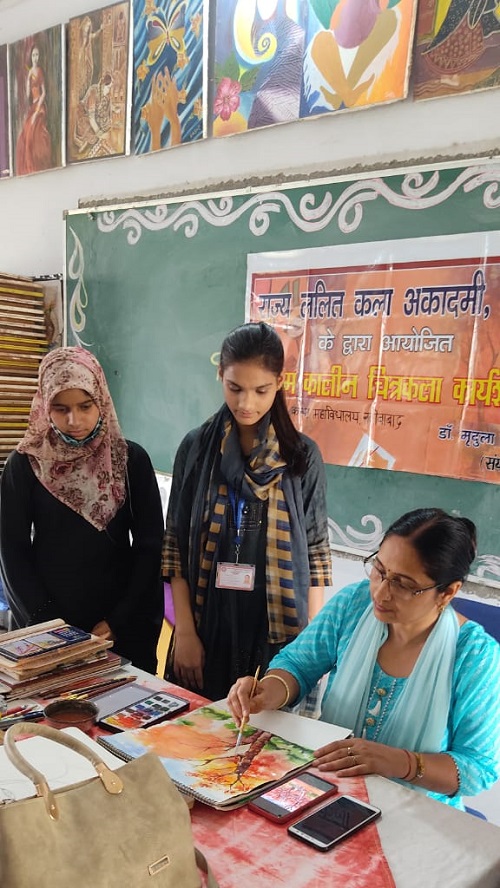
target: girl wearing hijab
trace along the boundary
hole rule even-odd
[[[0,560],[6,595],[15,623],[20,627],[59,618],[114,642],[114,650],[148,672],[156,672],[156,647],[162,623],[163,605],[160,566],[163,523],[160,497],[153,468],[145,449],[123,437],[102,368],[94,356],[82,347],[54,349],[40,363],[38,388],[32,403],[28,428],[16,450],[8,457],[0,483]]]

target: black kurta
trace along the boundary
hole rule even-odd
[[[232,684],[241,676],[254,673],[257,666],[264,672],[275,653],[296,634],[291,632],[289,638],[274,644],[268,641],[269,626],[266,582],[267,503],[253,498],[246,502],[242,520],[242,537],[239,562],[255,565],[255,582],[253,591],[219,589],[215,583],[217,563],[221,561],[235,562],[235,533],[233,512],[230,503],[226,507],[214,554],[211,574],[204,596],[197,633],[204,646],[203,693],[213,700],[226,696]],[[193,537],[193,510],[199,491],[204,500],[202,460],[207,457],[206,448],[200,447],[207,424],[187,434],[177,450],[170,495],[164,558],[164,574],[168,577],[182,576],[188,583],[194,612],[195,588],[190,579],[190,561],[198,565],[199,557]],[[308,584],[302,592],[295,588],[295,597],[300,628],[307,624],[307,595],[310,585],[329,585],[331,581],[331,558],[329,549],[324,468],[318,447],[310,438],[300,435],[306,452],[307,468],[302,477],[293,476],[297,499],[302,504],[307,548],[306,552]],[[212,480],[214,500],[220,483],[224,481],[220,466],[220,446],[215,455]],[[178,517],[183,508],[189,515],[190,539],[180,535]],[[168,653],[165,677],[178,682],[173,672],[174,637]],[[175,553],[179,549],[180,565],[175,569]],[[186,470],[194,457],[193,470]]]
[[[0,487],[0,558],[6,596],[17,625],[23,626],[55,618],[61,618],[88,631],[103,619],[107,621],[116,639],[114,649],[131,660],[137,666],[154,673],[156,669],[156,648],[163,617],[163,597],[160,579],[160,563],[163,528],[161,502],[154,471],[147,453],[139,444],[128,441],[127,500],[105,529],[100,531],[52,495],[37,479],[33,472],[27,455],[14,451],[5,464]]]

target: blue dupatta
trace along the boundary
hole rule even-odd
[[[443,611],[428,637],[402,692],[385,718],[378,737],[379,742],[402,748],[419,749],[429,752],[440,752],[449,714],[453,672],[459,628],[457,616],[452,608],[448,607]],[[321,720],[352,727],[355,736],[361,736],[370,692],[373,672],[379,649],[389,635],[387,625],[376,619],[371,601],[360,619],[346,650],[330,689],[323,702]]]

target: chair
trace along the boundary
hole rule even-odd
[[[500,643],[500,606],[493,604],[483,603],[470,598],[457,596],[453,600],[453,605],[457,611],[467,618],[481,624],[488,633]]]
[[[476,817],[485,821],[487,821],[487,818],[485,814],[478,810],[467,806],[465,806],[465,811],[470,814]]]
[[[157,671],[157,676],[163,678],[166,664],[166,659],[173,627],[175,624],[175,616],[170,583],[164,581],[164,618],[161,632],[157,648],[157,658],[158,662]]]
[[[467,597],[457,597],[453,598],[453,605],[457,611],[467,618],[473,620],[482,625],[488,634],[500,642],[500,607],[493,604],[483,603]],[[468,807],[466,804],[465,809],[467,813],[484,820],[488,820],[485,814],[474,808]]]

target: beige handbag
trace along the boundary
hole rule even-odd
[[[150,752],[112,772],[91,749],[70,736],[48,727],[27,722],[15,725],[6,732],[4,744],[7,757],[35,786],[36,796],[0,805],[0,885],[4,888],[105,888],[196,888],[202,884],[196,861],[207,872],[206,860],[194,848],[188,807],[156,755]],[[16,745],[16,738],[37,735],[67,746],[87,758],[99,775],[82,783],[51,791],[43,775],[22,757],[22,745]],[[217,888],[217,884],[209,870],[207,885]]]

